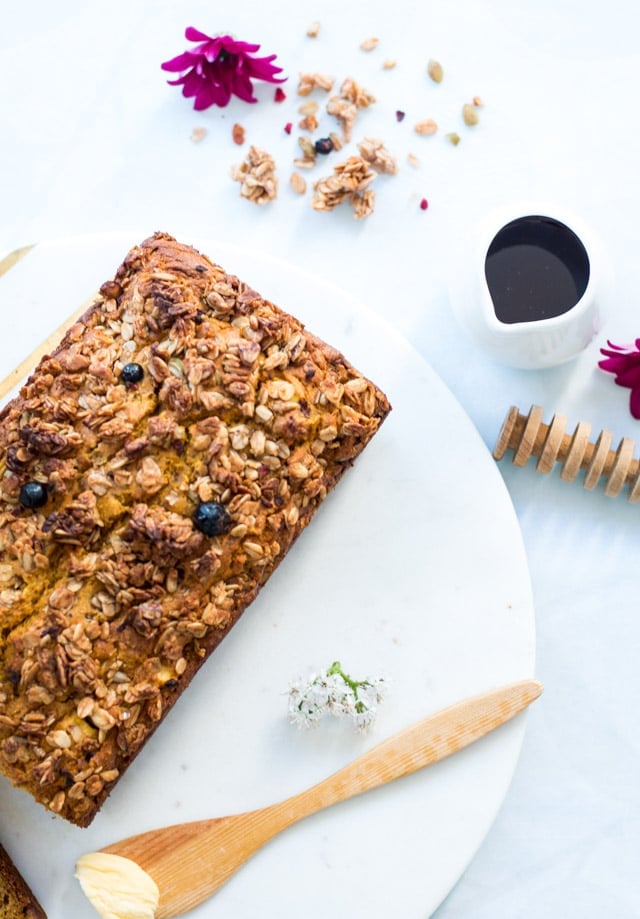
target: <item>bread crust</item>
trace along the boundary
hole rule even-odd
[[[36,898],[3,846],[0,843],[0,919],[47,919],[46,915]]]
[[[0,770],[47,808],[79,826],[88,826],[113,787],[201,666],[262,587],[329,492],[371,439],[391,408],[385,395],[335,350],[313,335],[298,321],[194,249],[159,232],[129,252],[113,279],[102,285],[100,298],[42,362],[0,417]],[[211,537],[194,526],[194,513],[203,502],[222,505],[228,517],[226,532]],[[29,481],[45,485],[47,503],[35,509],[22,506],[20,490]],[[144,370],[140,382],[123,382],[122,367],[135,362]]]

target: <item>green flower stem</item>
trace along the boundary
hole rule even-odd
[[[353,692],[357,701],[358,699],[358,688],[363,685],[365,685],[367,681],[357,681],[355,680],[343,671],[341,663],[338,661],[334,661],[331,666],[327,671],[327,675],[339,675],[345,683]]]

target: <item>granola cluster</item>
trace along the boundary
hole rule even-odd
[[[340,204],[347,202],[353,206],[355,218],[360,219],[367,216],[373,212],[375,201],[375,191],[369,187],[376,175],[363,157],[351,156],[346,161],[335,166],[333,175],[315,182],[312,205],[315,210],[322,211],[330,211]]]
[[[272,156],[265,151],[252,145],[249,149],[246,160],[232,169],[232,178],[241,183],[240,194],[257,205],[264,205],[273,200],[277,197],[278,186],[275,162]]]
[[[61,346],[44,360],[0,419],[0,770],[52,811],[79,825],[90,823],[107,794],[197,670],[259,590],[326,495],[376,431],[390,408],[385,396],[337,352],[314,337],[296,320],[192,249],[161,233],[131,251],[95,306],[67,334]],[[224,535],[208,536],[194,525],[199,506],[212,501],[223,505],[230,524]],[[26,482],[45,486],[45,505],[26,508],[19,498]],[[134,386],[123,381],[123,368],[133,362],[145,372]]]

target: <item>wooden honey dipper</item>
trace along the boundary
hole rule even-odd
[[[607,481],[603,492],[610,497],[618,496],[626,483],[629,487],[628,499],[632,502],[640,502],[640,461],[634,458],[635,441],[627,437],[622,438],[616,450],[611,449],[612,435],[608,430],[602,430],[594,442],[590,442],[591,424],[580,421],[572,434],[566,433],[567,419],[559,414],[554,415],[550,424],[542,423],[543,409],[538,406],[532,406],[528,415],[522,414],[516,406],[509,409],[492,455],[497,460],[501,460],[509,449],[514,451],[513,464],[521,467],[525,465],[531,456],[537,457],[536,471],[547,474],[554,468],[556,462],[562,463],[561,480],[573,482],[581,470],[585,470],[584,487],[592,491],[602,477]]]

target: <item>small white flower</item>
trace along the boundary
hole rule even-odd
[[[289,689],[289,717],[291,722],[301,728],[307,728],[317,725],[324,713],[340,718],[352,719],[357,730],[364,731],[372,724],[388,683],[384,678],[355,680],[343,671],[340,662],[336,661],[327,669],[311,675],[306,683],[299,678],[291,682]]]

